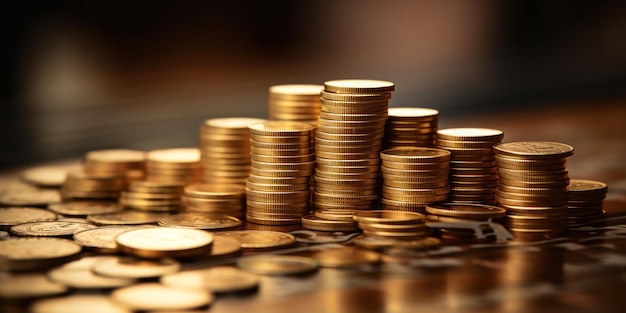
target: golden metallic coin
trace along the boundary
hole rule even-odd
[[[358,224],[353,221],[329,220],[320,218],[315,215],[306,215],[301,218],[301,222],[304,228],[313,230],[324,231],[346,231],[350,232],[359,230]]]
[[[163,275],[177,273],[181,268],[181,264],[175,260],[166,258],[154,260],[141,259],[127,256],[125,257],[111,257],[100,260],[94,263],[91,269],[95,274],[107,277],[137,279],[159,277]]]
[[[315,161],[315,153],[302,155],[292,156],[271,156],[255,154],[251,154],[251,161],[265,162],[286,163],[295,163],[308,162]]]
[[[171,183],[150,181],[140,180],[132,181],[128,187],[128,191],[134,192],[157,193],[176,193],[180,194],[185,184],[177,183]]]
[[[549,188],[551,187],[540,188],[522,187],[518,187],[502,184],[498,186],[498,189],[504,192],[508,192],[516,194],[526,194],[530,196],[548,195],[555,194],[562,194],[568,192],[568,187],[557,187]]]
[[[320,112],[318,118],[328,120],[351,121],[366,121],[380,118],[385,115],[377,114],[344,114],[325,112]]]
[[[567,199],[557,199],[553,200],[539,199],[514,199],[502,197],[497,194],[495,200],[500,205],[510,206],[531,207],[561,207],[567,205]]]
[[[92,214],[99,214],[119,212],[123,209],[119,203],[110,201],[79,201],[76,200],[54,204],[50,204],[48,207],[49,210],[60,214],[72,216],[80,216]]]
[[[203,126],[213,132],[228,133],[244,134],[248,134],[248,126],[254,124],[262,123],[267,121],[264,119],[244,117],[228,117],[226,118],[218,118],[208,119],[204,121]]]
[[[370,201],[363,204],[357,205],[353,203],[348,203],[326,202],[317,200],[314,204],[315,208],[319,210],[320,209],[340,210],[344,209],[353,210],[367,210],[372,209],[375,204]]]
[[[392,168],[387,167],[383,165],[380,168],[383,175],[407,176],[411,177],[420,176],[425,177],[434,176],[438,176],[447,177],[450,172],[450,168],[427,169],[425,170],[412,170]]]
[[[325,86],[320,85],[308,84],[286,84],[284,85],[274,85],[269,88],[269,95],[270,99],[280,99],[294,101],[305,101],[313,99],[319,99],[321,93],[324,87]]]
[[[202,290],[214,293],[226,293],[239,292],[251,290],[258,288],[259,284],[259,278],[255,275],[238,269],[233,267],[225,266],[214,267],[195,270],[190,270],[162,276],[160,280],[161,284],[173,288],[182,290],[191,289]]]
[[[0,299],[18,301],[30,299],[34,299],[54,296],[63,294],[68,292],[69,288],[62,284],[50,281],[50,279],[43,273],[24,273],[16,274],[2,273],[2,284],[0,284]]]
[[[399,188],[412,189],[424,189],[441,188],[449,185],[447,181],[445,180],[438,182],[410,182],[395,180],[386,179],[386,175],[382,177],[383,181],[383,186]]]
[[[381,140],[384,136],[384,132],[367,133],[347,134],[340,134],[328,132],[320,131],[322,130],[317,129],[315,135],[316,140],[320,138],[323,139],[337,141],[354,141],[358,142],[365,141],[370,141],[375,142],[375,140]]]
[[[429,183],[444,182],[448,182],[448,175],[435,175],[431,176],[413,175],[407,175],[407,173],[403,173],[400,175],[395,175],[387,173],[382,174],[383,181],[399,181],[417,183]]]
[[[379,157],[379,150],[374,150],[369,152],[355,153],[338,153],[322,151],[316,151],[316,157],[319,158],[331,159],[342,160],[352,160],[373,159]]]
[[[354,214],[353,218],[355,222],[362,223],[374,223],[397,224],[407,224],[422,223],[425,221],[425,217],[423,214],[411,212],[388,211],[386,210],[373,210],[369,211],[360,211]]]
[[[96,226],[91,224],[76,222],[54,221],[43,221],[41,222],[32,222],[15,225],[10,228],[11,233],[20,236],[52,237],[71,236],[76,233],[86,230],[96,228]]]
[[[503,137],[503,132],[497,129],[481,128],[449,128],[447,129],[441,129],[437,131],[437,137],[444,140],[461,141],[500,141]]]
[[[146,258],[173,257],[186,257],[195,256],[209,252],[213,241],[213,235],[207,232],[201,230],[169,227],[155,227],[153,228],[142,228],[128,231],[119,235],[116,240],[118,249],[123,252]]]
[[[357,267],[374,264],[380,262],[380,255],[374,252],[354,247],[342,247],[344,248],[328,249],[316,252],[311,256],[319,261],[320,266],[324,267],[341,268]]]
[[[374,150],[379,151],[382,146],[380,143],[374,144],[368,147],[366,146],[344,146],[328,145],[324,145],[317,143],[314,146],[317,153],[321,152],[332,153],[368,153]]]
[[[323,90],[320,97],[327,100],[342,101],[383,101],[391,99],[391,93],[389,92],[369,94],[367,93],[342,93],[332,92],[327,90]]]
[[[237,218],[231,216],[220,214],[211,214],[189,213],[184,213],[180,214],[177,214],[165,216],[159,219],[157,223],[161,226],[172,227],[188,228],[208,230],[212,230],[212,231],[238,228],[242,222]]]
[[[165,310],[185,310],[203,307],[211,304],[214,300],[214,295],[203,290],[187,289],[176,289],[157,283],[143,283],[115,290],[110,294],[113,300],[134,311]]]
[[[410,208],[420,209],[420,211],[425,211],[423,210],[425,207],[426,203],[424,202],[414,202],[400,201],[383,198],[381,198],[381,203],[385,211],[387,207],[406,208],[408,212]]]
[[[355,238],[354,242],[356,246],[376,250],[382,250],[394,248],[414,250],[422,250],[431,249],[440,246],[441,242],[438,238],[431,237],[419,238],[412,240],[398,240],[390,238],[380,237],[373,237],[362,235]]]
[[[144,151],[127,149],[113,149],[109,150],[100,150],[90,151],[86,153],[85,157],[85,161],[89,161],[101,163],[139,163],[144,162],[146,158],[146,154]]]
[[[263,217],[251,216],[248,212],[246,215],[246,219],[249,223],[270,226],[277,226],[296,225],[300,225],[300,219],[296,218],[268,217]],[[252,224],[247,224],[250,225]]]
[[[528,193],[517,193],[505,191],[497,188],[496,193],[499,197],[504,198],[511,200],[515,200],[516,199],[520,200],[537,201],[541,201],[543,200],[548,201],[563,200],[567,200],[568,196],[567,191],[563,191],[559,192],[555,190],[554,192],[550,193],[538,193],[534,194]]]
[[[356,107],[351,106],[350,104],[355,104],[355,102],[345,102],[343,106],[333,105],[336,103],[331,103],[325,104],[323,100],[321,107],[321,112],[325,112],[339,114],[376,114],[385,115],[387,114],[388,106],[385,102],[378,102],[374,106],[370,103],[364,106]],[[330,102],[327,99],[326,102]]]
[[[214,235],[214,239],[211,251],[207,256],[201,256],[201,258],[207,257],[210,259],[216,259],[223,258],[232,257],[240,255],[243,249],[242,249],[240,241],[234,238],[224,236],[220,235]]]
[[[492,141],[468,141],[452,140],[448,140],[437,138],[436,141],[436,145],[443,148],[452,148],[475,149],[489,149],[495,144],[500,141],[490,142]]]
[[[256,154],[272,156],[298,156],[307,155],[315,152],[312,144],[310,147],[300,148],[290,148],[286,149],[270,148],[263,148],[251,147],[251,153]]]
[[[352,216],[357,212],[357,210],[343,209],[344,210],[336,209],[317,209],[313,212],[316,217],[321,219],[339,221],[348,221],[352,222],[353,220]]]
[[[268,135],[250,134],[250,141],[255,143],[259,142],[270,143],[283,144],[309,143],[311,140],[311,134],[303,135],[292,135],[286,136]]]
[[[333,181],[338,182],[344,180],[348,181],[351,180],[361,180],[363,183],[370,182],[376,183],[380,174],[376,171],[356,172],[348,172],[343,170],[334,172],[321,170],[320,171],[319,167],[314,176],[316,180],[319,179],[321,183],[325,180],[330,180],[329,183]]]
[[[251,134],[271,136],[308,136],[312,135],[315,129],[312,125],[304,123],[297,122],[281,121],[269,121],[264,123],[254,124],[248,127]]]
[[[324,82],[324,91],[328,92],[344,94],[377,94],[386,93],[394,91],[394,84],[388,81],[376,80],[348,79],[343,80],[333,80]]]
[[[250,181],[246,181],[246,187],[253,190],[266,191],[293,191],[310,190],[311,188],[310,183],[296,184],[263,184]]]
[[[12,226],[25,223],[36,222],[49,221],[53,221],[57,220],[57,216],[55,213],[45,209],[29,207],[10,207],[6,208],[0,208],[0,229],[6,230]]]
[[[109,251],[113,251],[117,248],[116,237],[120,234],[127,231],[135,229],[138,226],[105,226],[78,232],[73,235],[74,242],[86,248],[92,248]]]
[[[22,189],[10,189],[6,188],[0,195],[0,204],[7,206],[44,206],[53,203],[61,202],[61,197],[59,191],[55,189],[26,188]]]
[[[266,162],[252,161],[251,163],[252,167],[264,170],[289,171],[312,171],[315,167],[315,162],[313,161],[308,162],[292,163],[282,163]]]
[[[571,146],[563,143],[544,141],[520,141],[518,142],[505,142],[494,146],[495,153],[499,155],[529,159],[560,159],[574,155],[574,148]]]
[[[369,232],[369,234],[401,233],[396,236],[417,236],[423,235],[425,236],[430,233],[430,229],[426,226],[425,222],[421,222],[413,224],[396,224],[374,223],[359,223],[357,226],[365,232]],[[397,235],[395,234],[387,234],[386,237],[392,237]]]
[[[381,117],[379,116],[373,119],[360,121],[340,120],[333,120],[320,118],[318,121],[318,127],[322,125],[332,127],[348,127],[352,128],[373,127],[383,127],[386,123],[386,116]]]
[[[76,255],[81,252],[81,247],[77,244],[70,240],[58,238],[38,237],[28,237],[24,238],[10,238],[0,241],[0,267],[8,263],[9,267],[15,262],[21,264],[26,264],[30,262],[43,262],[54,265],[59,261],[67,261],[67,259]]]
[[[603,198],[606,194],[608,190],[608,185],[603,182],[593,180],[581,179],[570,179],[569,190],[570,197],[573,196],[575,197],[580,196],[583,194],[586,196],[597,196]]]
[[[200,151],[196,148],[175,148],[171,149],[154,150],[147,153],[147,160],[150,161],[161,164],[177,164],[186,165],[196,163],[200,161]]]
[[[87,290],[92,289],[109,289],[127,286],[136,282],[134,278],[114,277],[103,276],[97,274],[92,271],[94,265],[98,262],[109,259],[117,258],[113,256],[94,256],[92,257],[84,257],[78,260],[73,261],[48,271],[48,276],[52,281],[63,284],[71,288]]]
[[[408,107],[394,107],[389,109],[389,116],[399,120],[420,120],[418,121],[434,120],[438,119],[439,114],[438,110],[428,108]]]
[[[353,160],[331,159],[316,157],[316,161],[318,165],[336,166],[340,167],[349,166],[347,167],[354,166],[377,166],[380,162],[380,158],[359,159]]]
[[[106,295],[79,295],[74,295],[38,300],[31,305],[30,311],[33,313],[81,313],[91,311],[96,307],[99,313],[130,313],[133,311],[116,302]]]
[[[446,186],[439,188],[415,189],[403,188],[399,188],[387,186],[383,185],[382,190],[383,194],[394,194],[410,196],[414,196],[437,195],[442,195],[450,193],[450,187]]]
[[[41,166],[29,168],[25,170],[21,173],[21,179],[31,184],[44,187],[59,187],[65,182],[68,172],[72,170],[76,170],[76,165],[51,165],[47,166]]]
[[[452,161],[458,156],[463,156],[467,157],[471,160],[478,160],[478,157],[486,157],[493,158],[494,152],[492,148],[464,148],[448,147],[444,146],[436,145],[437,148],[442,149],[449,150],[452,154]]]
[[[289,246],[295,243],[296,241],[294,236],[286,233],[272,231],[250,230],[241,230],[237,231],[218,232],[215,234],[237,239],[241,243],[242,248],[247,249],[274,249]]]
[[[298,211],[304,209],[308,209],[309,205],[308,201],[296,202],[291,201],[279,202],[256,201],[248,199],[246,199],[246,205],[250,208],[260,209],[275,210],[294,210]]]
[[[383,150],[380,155],[381,159],[387,161],[394,162],[417,163],[431,163],[444,162],[450,160],[451,155],[450,152],[442,149],[432,148],[419,148],[403,148]]]
[[[504,217],[506,214],[506,210],[499,207],[487,205],[471,204],[449,203],[440,203],[436,204],[426,204],[426,212],[430,214],[449,217],[473,219],[473,220],[494,218],[495,219]]]
[[[385,129],[381,126],[374,126],[352,127],[342,127],[322,125],[318,125],[317,128],[320,132],[335,134],[342,134],[346,135],[353,134],[365,134],[382,133]]]
[[[190,197],[194,197],[206,199],[227,199],[238,198],[242,196],[245,192],[244,186],[233,184],[228,185],[226,184],[193,184],[185,186],[183,195]]]
[[[568,209],[566,205],[560,206],[539,206],[541,205],[531,206],[510,205],[504,204],[497,204],[506,209],[508,215],[509,214],[519,215],[526,216],[561,216],[566,214]]]
[[[289,255],[262,255],[242,259],[238,261],[237,266],[245,271],[261,275],[296,275],[308,273],[318,270],[319,265],[318,261],[314,259],[306,257]]]

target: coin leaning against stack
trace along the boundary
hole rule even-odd
[[[315,127],[309,124],[297,122],[277,121],[269,121],[264,123],[250,125],[251,165],[251,171],[246,186],[246,218],[248,222],[266,225],[288,225],[300,223],[300,218],[308,213],[310,206],[310,180],[315,167],[315,157],[312,140]]]
[[[568,220],[568,224],[574,224],[593,223],[603,219],[606,213],[603,208],[603,202],[608,191],[608,185],[603,182],[593,180],[579,179],[571,179],[569,184],[568,195],[568,208],[567,212]]]
[[[434,147],[438,125],[439,111],[428,108],[406,107],[396,107],[388,109],[388,115],[383,142],[384,149],[390,149],[400,147]]]
[[[240,117],[233,117],[231,118],[217,118],[205,120],[200,128],[199,137],[199,146],[201,154],[201,162],[203,166],[203,182],[213,184],[245,184],[250,171],[250,134],[248,128],[249,125],[265,122],[264,119]]]
[[[504,134],[501,130],[485,128],[449,128],[438,130],[437,135],[437,147],[452,152],[450,164],[450,183],[451,187],[449,201],[454,202],[485,204],[495,204],[495,196],[498,179],[493,149],[493,145],[501,142]]]
[[[494,146],[495,155],[498,169],[499,183],[496,194],[496,200],[499,205],[507,210],[507,226],[514,235],[525,237],[541,237],[558,235],[566,231],[566,222],[568,203],[568,192],[569,178],[566,166],[566,158],[574,154],[574,148],[566,144],[546,141],[521,141],[519,142],[505,142]]]
[[[448,180],[451,152],[442,149],[432,148],[403,147],[393,149],[383,150],[380,155],[382,160],[381,170],[382,176],[382,195],[381,202],[383,209],[390,210],[410,211],[423,213],[425,206],[429,203],[445,201],[450,191]]]
[[[315,176],[314,205],[316,209],[365,210],[378,207],[379,199],[379,181],[380,153],[386,120],[388,113],[388,103],[395,85],[391,82],[374,80],[336,80],[325,82],[321,96],[322,106],[315,137],[315,151],[317,166]]]
[[[238,184],[193,184],[185,186],[181,197],[184,207],[183,211],[208,214],[221,214],[239,218],[243,218],[244,214],[245,192],[245,186]]]
[[[269,120],[276,121],[295,121],[312,124],[316,124],[318,119],[321,107],[320,97],[320,93],[323,89],[323,85],[297,84],[291,84],[289,85],[274,85],[269,88],[269,97],[268,102]]]
[[[147,153],[146,174],[146,180],[151,181],[179,183],[187,183],[200,182],[202,178],[202,166],[200,162],[200,152],[198,148],[174,148],[170,149],[153,150]]]

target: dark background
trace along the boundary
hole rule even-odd
[[[390,105],[428,107],[441,110],[440,126],[454,119],[531,110],[547,106],[559,106],[564,110],[592,99],[623,99],[626,95],[626,6],[624,2],[570,1],[146,1],[66,1],[3,1],[0,9],[3,47],[0,110],[0,168],[82,156],[87,150],[115,148],[151,149],[197,145],[197,130],[204,119],[225,116],[267,117],[267,88],[273,84],[296,83],[322,83],[326,80],[348,78],[383,79],[393,81],[397,86]]]

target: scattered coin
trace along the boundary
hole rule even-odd
[[[144,283],[118,289],[112,292],[111,296],[114,301],[134,311],[163,310],[182,310],[198,308],[206,306],[213,302],[214,296],[204,290],[182,289],[176,289],[157,283]]]
[[[203,269],[184,271],[178,273],[165,275],[161,277],[160,282],[164,285],[172,288],[181,289],[196,289],[203,290],[214,293],[227,293],[247,291],[256,289],[259,285],[259,280],[256,275],[243,271],[233,267],[220,266]]]
[[[67,215],[72,216],[83,216],[93,214],[98,214],[113,213],[122,211],[122,206],[118,202],[108,201],[76,201],[71,201],[52,204],[48,205],[48,209],[59,214]]]
[[[137,279],[158,277],[163,275],[177,273],[181,267],[180,263],[173,259],[165,258],[152,260],[142,259],[131,257],[113,257],[100,260],[93,264],[92,271],[96,274],[108,277]]]
[[[54,203],[61,202],[61,196],[58,190],[54,189],[45,189],[32,187],[30,188],[8,189],[4,192],[0,194],[0,204],[7,206],[45,206]]]
[[[74,241],[78,244],[84,247],[105,250],[105,252],[110,252],[117,249],[116,237],[120,234],[127,231],[135,229],[138,227],[148,227],[146,226],[104,226],[87,230],[76,233],[73,236]]]
[[[54,296],[66,293],[68,289],[65,285],[50,281],[46,275],[42,273],[25,273],[15,274],[6,272],[2,272],[0,275],[0,299],[13,299],[13,300],[38,298]]]
[[[43,222],[32,222],[15,225],[10,228],[11,233],[20,236],[56,237],[65,236],[71,236],[82,231],[96,228],[97,226],[91,224],[76,222],[54,221],[45,221]]]
[[[77,244],[67,239],[40,237],[28,237],[26,238],[11,238],[0,241],[0,270],[31,270],[48,268],[66,262],[76,255],[81,251],[81,247]]]
[[[78,260],[67,263],[61,266],[48,271],[48,277],[53,281],[75,289],[111,289],[131,285],[137,281],[131,278],[109,277],[99,275],[93,272],[94,265],[99,262],[109,259],[117,258],[113,256],[93,256],[91,257],[84,257]]]
[[[159,218],[167,215],[168,214],[149,212],[135,211],[131,210],[121,211],[121,212],[101,214],[88,215],[88,221],[97,225],[128,225],[149,224],[153,224],[157,222]]]
[[[53,221],[57,219],[57,215],[53,212],[44,209],[27,207],[10,207],[8,208],[0,208],[0,229],[8,230],[12,226],[19,224],[27,223],[32,222],[49,221]]]
[[[221,214],[209,213],[205,214],[197,213],[184,213],[182,214],[176,214],[163,217],[158,220],[158,224],[162,226],[172,227],[191,228],[209,230],[215,231],[220,230],[234,229],[240,227],[241,222],[238,218]]]
[[[76,165],[50,165],[48,166],[40,166],[27,169],[22,172],[21,175],[22,180],[34,185],[44,187],[60,187],[65,181],[69,170],[76,168]]]
[[[216,233],[216,235],[220,235],[236,239],[240,242],[243,249],[273,249],[280,248],[294,244],[296,241],[294,236],[286,233],[274,231],[252,230],[241,230],[237,231],[229,231]]]
[[[261,255],[263,256],[258,256],[241,259],[237,264],[239,268],[252,273],[263,275],[292,275],[308,273],[317,270],[319,263],[314,259],[306,257],[286,255]]]
[[[380,255],[375,252],[354,247],[342,247],[344,248],[329,249],[316,252],[311,256],[319,261],[320,266],[325,267],[341,268],[358,267],[365,265],[374,264],[380,262]]]
[[[107,295],[71,295],[69,296],[39,300],[34,302],[30,309],[32,313],[81,313],[93,311],[97,309],[97,313],[129,313],[133,312],[122,305],[116,302]]]
[[[173,257],[191,257],[208,253],[213,242],[213,235],[203,230],[166,227],[155,227],[153,228],[144,228],[127,231],[117,236],[116,242],[120,251],[141,257],[150,258]]]

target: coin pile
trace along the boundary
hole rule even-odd
[[[128,190],[121,193],[119,201],[125,207],[143,211],[166,212],[174,212],[180,210],[181,204],[180,196],[183,187],[182,183],[162,182],[145,181],[139,180],[130,182]]]
[[[269,120],[276,121],[297,121],[312,124],[316,124],[320,113],[321,106],[320,97],[320,93],[324,87],[320,85],[295,84],[293,85],[277,85],[269,87],[269,98],[268,102],[269,116]]]
[[[254,124],[265,122],[266,120],[262,119],[241,117],[234,117],[230,118],[220,118],[208,119],[202,124],[199,134],[199,146],[201,154],[201,162],[204,169],[202,182],[216,184],[244,184],[248,177],[250,169],[250,137],[248,126]]]
[[[434,147],[438,125],[439,111],[428,108],[406,107],[398,107],[394,108],[389,108],[385,131],[385,135],[383,141],[383,145],[385,149],[390,149],[400,147]]]
[[[200,182],[203,174],[202,164],[200,162],[200,151],[196,148],[174,148],[168,149],[154,150],[147,153],[146,174],[146,180],[152,181],[176,183],[187,183]]]
[[[314,179],[315,186],[314,197],[314,205],[316,209],[333,209],[364,210],[379,207],[379,181],[380,154],[388,109],[388,103],[395,85],[391,82],[372,80],[336,80],[325,82],[321,96],[322,106],[315,137],[315,151],[317,167]]]
[[[61,195],[63,199],[113,199],[118,197],[120,193],[125,187],[125,176],[106,174],[90,174],[81,169],[77,169],[69,172],[65,181],[61,189]]]
[[[354,214],[353,219],[358,223],[358,227],[363,231],[363,235],[367,237],[369,236],[395,240],[415,240],[425,238],[430,234],[430,229],[426,226],[425,217],[422,213],[382,210],[372,210],[370,211],[361,211]]]
[[[264,123],[250,125],[251,163],[251,173],[246,184],[246,218],[249,222],[266,225],[287,225],[300,223],[300,218],[308,213],[310,205],[310,180],[315,167],[315,157],[312,140],[315,129],[312,125],[298,122],[278,121],[269,121]]]
[[[568,220],[568,224],[592,223],[599,220],[603,219],[606,212],[603,209],[603,202],[608,190],[608,186],[606,183],[598,181],[582,179],[571,179],[569,184],[568,197],[568,207],[567,212]]]
[[[522,141],[520,142],[505,142],[494,146],[499,182],[496,194],[496,200],[499,205],[507,210],[507,226],[512,233],[523,237],[552,236],[562,234],[566,229],[566,222],[568,203],[568,191],[569,179],[566,167],[566,157],[573,155],[574,151],[573,147],[562,143],[542,141]]]
[[[437,147],[452,152],[450,164],[450,184],[451,188],[448,201],[457,202],[485,204],[495,204],[495,196],[498,179],[494,154],[492,146],[501,142],[503,135],[502,130],[483,128],[450,128],[437,131]]]
[[[445,150],[434,148],[403,147],[393,149],[383,150],[380,154],[382,161],[381,169],[382,175],[382,194],[381,203],[384,210],[391,210],[410,211],[423,213],[425,206],[429,203],[445,201],[450,191],[448,180],[451,153]]]
[[[244,218],[245,190],[244,185],[236,184],[192,184],[186,186],[181,197],[184,205],[184,211],[189,212],[194,212],[208,214],[222,214],[239,218]]]
[[[127,176],[129,171],[135,171],[142,175],[145,170],[146,153],[143,151],[127,149],[113,149],[109,150],[96,150],[87,152],[82,163],[83,168],[86,173],[100,175],[116,175]]]

